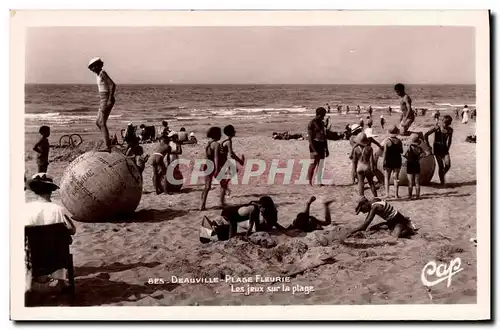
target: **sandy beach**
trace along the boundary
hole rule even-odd
[[[468,239],[476,237],[476,145],[465,142],[466,135],[474,134],[475,121],[465,125],[454,119],[452,126],[455,130],[451,152],[452,167],[447,177],[448,185],[443,188],[436,185],[422,187],[421,199],[408,201],[406,187],[400,187],[401,200],[390,200],[391,204],[413,220],[420,229],[411,239],[399,239],[396,244],[384,244],[391,233],[387,231],[367,232],[357,241],[373,243],[345,245],[338,241],[342,233],[362,223],[364,215],[354,215],[356,187],[350,183],[349,142],[344,140],[329,142],[330,156],[326,161],[326,170],[334,184],[322,187],[276,183],[268,186],[267,176],[261,180],[251,180],[249,185],[231,185],[227,203],[233,205],[257,199],[262,195],[270,195],[278,205],[279,223],[287,227],[312,195],[319,199],[312,205],[311,214],[323,219],[323,200],[334,199],[331,210],[333,224],[323,230],[292,237],[271,232],[270,239],[277,245],[267,248],[236,238],[229,241],[203,244],[199,240],[199,227],[204,214],[210,218],[218,216],[218,185],[211,189],[207,202],[208,211],[198,212],[203,184],[185,185],[182,194],[156,196],[151,179],[151,166],[147,166],[144,175],[143,195],[137,211],[132,217],[111,223],[88,223],[76,222],[77,230],[71,249],[74,259],[77,295],[76,306],[106,305],[131,306],[205,305],[382,304],[476,303],[477,289],[476,266],[476,248]],[[305,116],[296,121],[277,117],[265,122],[231,121],[238,131],[233,145],[238,154],[244,153],[246,158],[270,160],[306,159],[309,155],[307,141],[278,141],[271,138],[272,131],[303,133],[311,117]],[[91,149],[100,136],[95,127],[87,127],[82,146],[75,150],[51,148],[48,172],[58,184],[67,165],[80,154]],[[421,282],[422,269],[430,261],[448,264],[457,257],[461,259],[463,271],[453,277],[449,288],[444,281],[428,290]],[[197,132],[199,145],[184,146],[182,158],[191,160],[203,158],[206,141],[204,134],[212,122],[193,124],[185,123],[186,130]],[[26,132],[25,137],[25,165],[28,176],[36,172],[35,154],[31,149],[37,138],[36,132]],[[346,124],[358,122],[357,115],[332,116],[332,130],[341,132]],[[429,112],[426,117],[418,117],[413,129],[426,131],[434,124]],[[53,295],[46,295],[32,304],[65,305],[64,299]],[[374,113],[374,130],[380,142],[385,135],[378,123],[378,114]],[[49,139],[53,146],[65,132],[54,130]],[[201,279],[218,283],[181,283],[183,279]],[[388,125],[397,121],[399,114],[385,115]],[[276,277],[291,276],[288,283],[273,283]],[[111,132],[118,133],[120,128],[110,120]],[[25,192],[27,201],[34,199],[32,192]],[[150,154],[153,144],[145,144],[145,151]],[[57,191],[52,200],[60,204],[60,198]],[[248,287],[263,287],[250,293]],[[236,282],[250,277],[251,283]],[[230,122],[216,122],[222,127]],[[438,181],[436,169],[433,184]],[[265,282],[265,276],[275,278]],[[382,221],[378,217],[373,224]]]

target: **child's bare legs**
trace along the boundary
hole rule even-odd
[[[333,200],[328,200],[330,201],[325,201],[324,204],[325,223],[326,225],[330,225],[332,221],[331,220],[330,208],[329,207]]]
[[[357,174],[358,186],[358,190],[359,196],[364,196],[364,191],[365,177],[365,173],[363,172],[358,172]]]
[[[415,183],[415,175],[413,174],[407,174],[408,178],[408,196],[410,200],[412,197],[413,191],[413,187]]]
[[[446,154],[443,158],[444,163],[443,174],[443,179],[444,177],[450,169],[451,167],[451,159],[449,154]]]
[[[206,202],[208,194],[211,188],[212,177],[210,176],[206,176],[205,179],[205,185],[204,189],[202,193],[201,202],[200,211],[202,211],[206,209]]]
[[[306,206],[304,213],[306,213],[309,217],[310,211],[310,207],[312,203],[316,200],[316,197],[314,196],[313,195],[307,203]]]
[[[225,197],[227,193],[228,189],[229,180],[227,179],[222,179],[220,183],[221,188],[220,193],[220,206],[222,209],[225,205]]]
[[[107,111],[105,114],[103,111],[99,111],[97,117],[96,124],[100,131],[103,133],[106,146],[108,152],[111,152],[111,141],[109,135],[109,131],[107,125],[107,120],[109,116],[110,112],[111,111]]]
[[[313,162],[310,166],[308,172],[308,180],[310,185],[312,186],[313,184],[313,178],[315,170],[318,166],[320,160],[319,157],[315,156],[314,155]]]
[[[445,170],[444,172],[445,166],[444,161],[444,157],[440,155],[435,155],[437,166],[438,164],[438,172],[441,185],[444,185],[445,183]]]
[[[387,168],[384,168],[384,174],[385,188],[386,192],[385,196],[387,199],[390,195],[389,193],[390,185],[390,178],[392,170]]]
[[[399,177],[400,169],[394,169],[393,172],[393,178],[395,189],[395,197],[398,198],[399,198]]]
[[[414,181],[416,188],[416,199],[419,199],[420,195],[420,174],[416,173],[418,174],[414,174]]]
[[[406,227],[399,223],[397,224],[396,224],[392,233],[392,236],[397,239],[401,237],[405,228]]]
[[[374,197],[377,197],[377,190],[374,183],[373,179],[373,175],[372,174],[368,174],[367,173],[366,178],[369,184],[371,190]]]

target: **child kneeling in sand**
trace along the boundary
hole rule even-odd
[[[378,229],[383,225],[387,225],[390,230],[392,230],[392,235],[396,238],[413,235],[416,230],[411,220],[403,215],[392,206],[385,201],[376,198],[369,200],[364,196],[360,198],[356,207],[356,214],[363,213],[368,213],[363,224],[348,233],[345,237],[346,238],[359,231],[365,231],[373,220],[376,215],[384,219],[386,222],[380,224],[372,227],[371,229]]]
[[[317,230],[322,230],[323,226],[327,226],[331,224],[331,217],[329,207],[333,200],[328,201],[324,202],[325,216],[325,221],[322,221],[313,216],[310,215],[310,207],[312,203],[316,200],[316,196],[312,196],[309,201],[308,201],[304,212],[298,213],[292,224],[286,230],[297,230],[305,232],[311,232]]]

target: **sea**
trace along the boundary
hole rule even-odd
[[[125,125],[130,122],[141,123],[158,123],[165,119],[171,122],[200,121],[220,118],[265,121],[275,116],[290,117],[314,116],[314,108],[330,104],[332,115],[337,115],[337,105],[342,105],[344,113],[347,105],[354,114],[358,105],[365,111],[370,105],[375,112],[387,112],[389,105],[395,112],[399,112],[399,99],[393,89],[393,85],[118,85],[116,91],[116,102],[110,117]],[[26,84],[25,89],[25,121],[26,129],[47,125],[56,128],[76,124],[94,124],[99,103],[97,85],[88,85],[66,84],[62,85],[44,84]],[[465,105],[475,109],[475,85],[407,85],[407,92],[412,98],[414,108],[425,108],[429,110],[452,111]]]

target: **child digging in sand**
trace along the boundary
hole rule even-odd
[[[103,134],[106,146],[108,152],[111,152],[111,142],[107,125],[107,121],[110,115],[112,109],[115,103],[115,93],[116,85],[103,68],[104,62],[98,57],[93,59],[89,62],[88,69],[96,74],[100,101],[99,110],[97,116],[96,124]]]
[[[50,127],[45,125],[40,127],[39,132],[41,136],[40,140],[37,142],[33,148],[34,151],[38,153],[37,158],[38,173],[46,173],[48,168],[49,161],[48,159],[50,146],[49,143],[48,138],[50,135]]]
[[[407,163],[408,187],[408,195],[411,200],[413,192],[413,186],[417,187],[416,188],[416,199],[420,198],[420,165],[419,161],[425,154],[424,150],[418,145],[421,143],[420,136],[414,133],[410,136],[410,144],[407,151],[403,156],[407,159]]]
[[[334,201],[332,200],[324,202],[325,220],[326,221],[322,221],[310,215],[310,207],[312,203],[316,200],[316,196],[312,196],[308,202],[306,206],[305,211],[298,214],[291,225],[286,230],[298,230],[304,232],[311,232],[317,230],[322,230],[323,226],[327,226],[331,224],[331,218],[329,206]]]
[[[201,211],[206,209],[206,202],[208,194],[211,188],[211,184],[213,179],[218,177],[220,172],[227,160],[227,151],[219,142],[222,136],[222,130],[218,127],[212,127],[207,131],[207,136],[210,140],[205,149],[207,164],[204,166],[204,170],[207,170],[209,165],[214,165],[211,171],[205,175],[205,186],[201,198],[200,212]],[[225,196],[227,191],[229,180],[225,178],[220,180],[221,191],[220,192],[220,207],[224,207]]]
[[[427,144],[430,145],[428,139],[430,135],[434,134],[433,152],[437,162],[439,171],[439,176],[441,185],[445,185],[445,176],[451,167],[451,161],[449,151],[451,146],[453,133],[453,128],[451,128],[452,119],[450,115],[446,115],[442,117],[441,125],[437,124],[434,128],[425,133],[424,138]]]
[[[368,182],[372,192],[373,196],[377,197],[377,190],[373,180],[374,176],[374,169],[376,168],[376,164],[375,159],[373,154],[373,150],[370,145],[371,143],[365,133],[359,133],[356,138],[356,145],[353,150],[352,169],[353,177],[353,181],[356,174],[358,185],[358,190],[359,196],[364,196],[364,190],[365,178]]]
[[[371,229],[377,229],[386,224],[391,231],[392,229],[392,235],[397,238],[409,236],[415,233],[415,228],[411,220],[403,215],[392,206],[385,201],[376,198],[369,200],[364,196],[359,199],[355,210],[356,214],[363,213],[368,213],[363,224],[348,233],[345,237],[346,238],[357,232],[366,230],[376,215],[384,219],[386,222],[372,227]]]
[[[403,152],[403,146],[401,141],[397,137],[399,133],[399,129],[394,125],[387,132],[391,135],[383,141],[383,166],[385,174],[385,185],[386,193],[385,197],[388,198],[389,196],[390,180],[391,173],[393,175],[393,179],[395,188],[395,197],[399,199],[399,175],[402,164],[402,160],[401,156]]]

